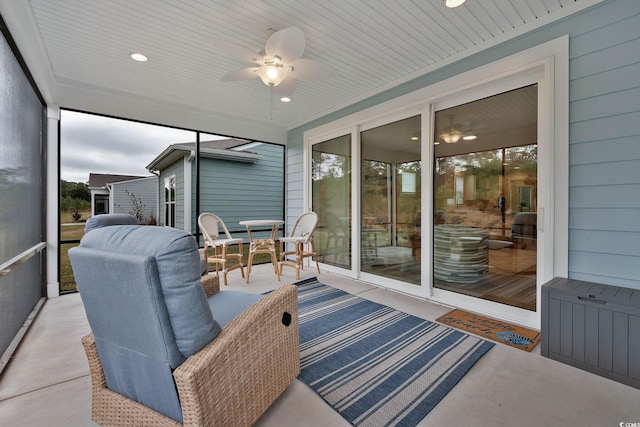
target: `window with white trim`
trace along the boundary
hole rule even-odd
[[[175,227],[176,225],[175,214],[176,216],[176,176],[172,174],[172,176],[165,178],[164,182],[165,206],[165,212],[164,225],[168,227]]]

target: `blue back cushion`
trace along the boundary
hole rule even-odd
[[[122,225],[94,229],[83,237],[80,247],[69,251],[76,279],[107,379],[108,387],[180,421],[181,413],[171,374],[184,360],[215,338],[220,331],[220,326],[213,318],[200,281],[200,258],[194,237],[183,231],[163,227]]]
[[[100,215],[95,215],[88,219],[85,225],[85,234],[94,229],[108,226],[119,225],[136,225],[140,223],[133,215],[127,214],[102,214]]]
[[[181,409],[172,376],[172,366],[184,359],[174,342],[166,342],[165,338],[173,335],[160,288],[151,284],[158,281],[157,267],[153,257],[125,254],[107,253],[93,249],[78,247],[69,252],[88,320],[95,337],[97,348],[105,375],[108,388],[158,411],[176,420],[181,420]]]

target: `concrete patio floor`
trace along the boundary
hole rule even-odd
[[[426,426],[618,426],[622,423],[640,423],[640,390],[635,389],[540,356],[539,346],[530,353],[497,343],[419,425]],[[0,426],[95,426],[90,419],[90,382],[88,365],[79,339],[90,331],[78,293],[47,300],[0,380]],[[283,394],[255,425],[260,427],[305,426],[349,426],[338,414],[303,383],[295,380]],[[321,282],[422,318],[432,320],[451,309],[326,272],[318,273],[312,268],[306,268],[301,278],[317,276]],[[280,283],[276,278],[270,265],[254,266],[250,284],[245,284],[238,271],[229,273],[229,285],[223,288],[259,293],[271,290],[280,284],[295,282],[294,270],[286,269]]]

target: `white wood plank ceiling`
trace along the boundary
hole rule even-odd
[[[518,35],[532,28],[576,12],[597,2],[593,0],[469,0],[456,10],[445,7],[443,0],[250,0],[236,1],[214,0],[91,0],[28,0],[29,8],[58,91],[73,87],[198,109],[211,114],[218,114],[289,128],[420,75],[445,63]],[[231,58],[215,45],[218,40],[231,42],[257,52],[264,47],[268,29],[281,29],[290,26],[299,27],[306,35],[306,48],[303,57],[330,64],[337,69],[337,76],[327,81],[300,81],[290,104],[271,99],[270,89],[257,79],[222,83],[219,79],[229,71],[250,65]],[[136,63],[128,57],[134,51],[144,52],[150,59],[145,63]]]

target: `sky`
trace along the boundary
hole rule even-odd
[[[88,114],[62,110],[61,114],[60,151],[60,167],[61,179],[72,182],[88,182],[90,173],[114,174],[148,176],[152,175],[145,168],[152,160],[171,144],[186,142],[194,142],[196,138],[195,132]],[[202,134],[201,139],[212,139],[216,136]]]

